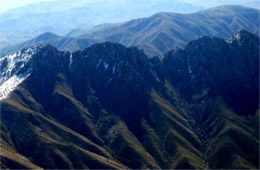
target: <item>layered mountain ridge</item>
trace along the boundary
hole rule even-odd
[[[202,36],[216,36],[224,39],[228,39],[232,35],[242,29],[245,29],[255,34],[259,35],[259,10],[256,9],[233,5],[224,5],[204,10],[194,13],[185,14],[171,13],[170,12],[158,13],[146,18],[140,18],[121,23],[113,24],[105,24],[97,26],[90,30],[78,29],[72,31],[65,36],[59,36],[49,33],[45,33],[35,38],[20,44],[14,45],[1,50],[1,56],[9,54],[21,49],[26,48],[39,43],[47,43],[54,46],[60,50],[72,52],[78,50],[82,50],[90,46],[95,43],[99,43],[109,41],[122,44],[128,47],[132,46],[136,46],[141,49],[143,49],[148,56],[152,57],[158,55],[162,55],[166,52],[177,47],[184,47],[188,42],[196,39]]]
[[[80,37],[121,43],[126,46],[137,46],[142,49],[144,49],[149,56],[162,55],[166,52],[177,47],[184,47],[188,42],[205,35],[210,36],[214,36],[226,39],[241,29],[246,29],[255,34],[259,35],[259,10],[236,5],[225,5],[211,8],[194,13],[185,14],[171,13],[158,13],[150,17],[138,19],[116,25],[108,25],[101,29],[93,29],[89,31],[80,31]],[[69,35],[73,37],[73,34]]]
[[[90,28],[96,25],[106,23],[113,23],[125,21],[140,17],[145,17],[161,11],[171,12],[169,11],[180,12],[191,12],[200,10],[202,7],[197,7],[185,2],[177,0],[159,1],[161,0],[145,0],[141,1],[135,0],[128,1],[122,0],[114,0],[110,1],[102,0],[79,0],[76,2],[73,0],[64,0],[62,1],[57,0],[53,1],[49,1],[38,3],[37,2],[33,4],[11,10],[4,13],[0,14],[0,32],[1,36],[0,43],[0,48],[5,47],[8,45],[13,45],[31,39],[36,36],[45,32],[52,32],[63,36],[73,29],[80,28]]]
[[[8,94],[1,93],[1,159],[1,168],[30,168],[34,167],[49,168],[114,168],[118,169],[131,168],[163,168],[182,169],[197,168],[201,169],[224,168],[259,168],[259,101],[258,97],[259,87],[259,37],[242,29],[227,41],[213,37],[202,37],[191,42],[182,49],[176,49],[168,52],[162,57],[148,58],[144,52],[135,47],[128,48],[116,43],[108,42],[93,45],[85,50],[72,53],[58,51],[55,47],[48,45],[42,45],[23,50],[14,54],[0,58],[1,79],[0,87],[14,77],[20,75],[27,75],[22,80],[12,88]]]

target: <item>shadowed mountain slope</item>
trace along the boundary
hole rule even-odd
[[[259,90],[259,37],[243,30],[233,36],[228,42],[218,38],[203,37],[191,42],[183,49],[174,50],[165,54],[163,58],[156,57],[149,59],[142,51],[135,47],[128,48],[116,43],[108,42],[94,45],[82,51],[78,51],[71,54],[59,51],[50,45],[43,45],[21,51],[0,59],[0,66],[2,78],[0,82],[0,89],[8,89],[1,93],[1,149],[9,150],[19,157],[26,157],[28,161],[19,167],[29,167],[38,166],[44,168],[89,168],[114,169],[131,168],[137,169],[154,168],[186,169],[195,168],[201,169],[222,168],[259,168],[259,122],[258,99],[256,95]],[[10,158],[4,153],[1,157],[1,167],[9,167],[15,157]],[[18,80],[19,84],[12,83],[13,79]]]

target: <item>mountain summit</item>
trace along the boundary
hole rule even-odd
[[[148,58],[143,51],[135,47],[128,48],[117,43],[107,42],[93,45],[85,50],[72,53],[58,51],[55,47],[48,45],[37,46],[33,48],[26,49],[0,59],[1,78],[0,87],[13,87],[1,92],[1,168],[16,168],[79,169],[85,168],[106,169],[123,169],[127,168],[140,169],[148,168],[177,169],[189,169],[193,168],[204,169],[237,169],[248,168],[255,169],[259,168],[259,119],[258,106],[259,100],[257,95],[259,90],[259,37],[246,31],[242,30],[227,41],[213,37],[202,37],[189,43],[182,49],[176,49],[168,52],[162,57]]]

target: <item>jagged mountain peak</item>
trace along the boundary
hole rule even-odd
[[[34,55],[38,52],[43,48],[49,45],[45,44],[37,44],[39,45],[35,45],[30,48],[20,50],[20,51],[14,53],[0,58],[0,66],[1,70],[0,70],[2,74],[1,75],[0,84],[5,80],[9,78],[15,74],[19,73],[24,67],[26,64],[32,57]]]
[[[49,48],[54,48],[47,44],[38,44],[26,49],[23,49],[17,52],[0,58],[0,100],[7,98],[10,93],[21,83],[30,76],[33,71],[37,66],[33,63],[33,59],[34,61],[36,56],[42,51],[46,51],[48,47]]]
[[[114,74],[119,73],[127,67],[131,65],[131,68],[140,70],[144,69],[148,69],[149,65],[149,60],[142,50],[135,47],[127,48],[120,44],[116,43],[108,42],[103,42],[105,43],[96,44],[82,51],[78,51],[70,54],[68,53],[60,52],[54,47],[48,44],[39,44],[35,45],[30,48],[21,50],[13,54],[5,56],[0,58],[1,78],[0,84],[5,87],[7,82],[9,85],[8,80],[12,80],[19,75],[21,77],[21,81],[17,79],[16,84],[6,93],[2,99],[6,98],[11,91],[23,81],[33,73],[33,75],[37,76],[43,73],[47,72],[55,76],[56,73],[61,72],[74,72],[78,70],[82,64],[89,69],[102,71],[107,74],[116,75]],[[89,72],[85,68],[81,71]],[[5,91],[7,91],[6,88],[1,88]],[[5,92],[0,92],[3,94]]]
[[[222,39],[214,37],[202,37],[189,43],[183,50],[178,50],[167,54],[165,60],[173,65],[175,69],[171,69],[175,76],[172,81],[177,84],[180,84],[180,87],[185,96],[194,95],[194,93],[202,93],[208,89],[218,89],[214,91],[219,91],[219,95],[226,94],[229,95],[224,95],[238,113],[254,113],[257,107],[257,92],[259,87],[255,86],[260,82],[255,81],[255,77],[259,75],[259,37],[253,34],[243,30],[241,30],[232,36],[232,38],[227,42]],[[241,97],[243,93],[245,101],[237,97],[237,91],[241,90]],[[185,74],[186,79],[181,77]],[[189,94],[191,88],[192,94]],[[180,81],[175,81],[180,79]]]
[[[40,167],[49,168],[75,169],[80,168],[131,168],[135,169],[148,168],[156,169],[161,168],[182,169],[199,168],[258,168],[259,129],[254,113],[258,109],[259,73],[259,44],[255,41],[244,41],[244,45],[238,48],[222,39],[211,37],[202,37],[192,42],[182,49],[176,49],[166,53],[164,57],[157,57],[150,59],[140,50],[136,48],[128,48],[119,44],[108,42],[94,45],[84,50],[71,53],[61,52],[49,45],[36,51],[22,69],[33,68],[29,76],[12,91],[8,97],[1,101],[4,143],[16,152],[29,158],[32,163]],[[248,34],[247,38],[255,36]],[[1,64],[5,69],[7,64]],[[236,163],[242,160],[241,164]]]
[[[82,50],[82,55],[85,56],[87,63],[88,61],[91,67],[99,68],[102,64],[105,68],[106,71],[109,68],[113,70],[115,70],[115,65],[119,65],[123,63],[129,63],[134,67],[139,67],[140,64],[146,65],[149,61],[147,57],[144,52],[136,47],[132,47],[128,48],[118,43],[110,42],[103,42],[105,43],[101,43],[90,46],[92,47],[86,48],[83,52]],[[73,53],[72,56],[74,55]]]
[[[239,30],[237,33],[235,33],[229,40],[228,38],[227,42],[233,44],[237,44],[241,46],[245,41],[253,41],[257,42],[258,40],[258,39],[257,35],[251,33],[244,29]]]
[[[219,45],[225,44],[225,41],[222,39],[217,37],[203,36],[197,39],[192,41],[186,45],[184,49],[187,50],[201,50],[201,49],[203,50],[207,48],[213,48],[213,47],[217,48],[218,44]],[[211,55],[210,53],[209,55]]]

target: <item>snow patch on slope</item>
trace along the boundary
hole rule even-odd
[[[188,70],[189,74],[192,74],[192,72],[190,64],[190,56],[188,54],[187,58]]]
[[[241,45],[241,33],[239,32],[233,36],[229,39],[226,41],[230,44],[236,41],[240,47]]]
[[[21,83],[31,74],[32,70],[30,67],[26,68],[25,67],[28,62],[36,52],[36,48],[28,48],[28,49],[16,52],[16,53],[9,55],[0,58],[0,100],[2,100],[8,97],[11,92]]]
[[[110,65],[104,62],[103,64],[105,71],[108,69],[109,66]]]
[[[241,35],[240,32],[236,34],[235,37],[236,38],[239,43],[241,39]]]
[[[102,59],[99,59],[97,66],[96,64],[96,69],[99,67],[102,61]]]
[[[69,68],[71,71],[72,61],[73,63],[73,58],[72,54],[70,54],[69,61]]]
[[[19,51],[13,54],[0,58],[0,85],[4,82],[6,81],[15,74],[19,72],[27,63],[31,58],[34,53],[35,55],[35,49],[34,51],[31,47],[23,52]]]
[[[8,97],[9,94],[21,83],[31,74],[31,70],[28,70],[27,72],[23,74],[15,75],[10,78],[6,81],[0,85],[0,101]]]

